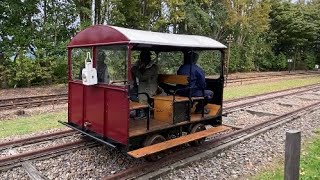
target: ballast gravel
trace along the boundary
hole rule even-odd
[[[295,96],[293,97],[291,96],[278,99],[267,102],[259,103],[261,104],[255,104],[254,106],[233,112],[227,115],[227,118],[223,122],[226,124],[238,127],[245,127],[266,121],[279,115],[294,111],[294,110],[310,105],[319,101],[313,96],[308,93],[303,93],[300,95],[306,98],[298,98]]]
[[[15,168],[7,171],[1,172],[0,170],[0,179],[3,180],[27,180],[31,179],[29,177],[23,168],[19,167],[17,168]]]
[[[123,153],[121,153],[115,150],[111,150],[104,146],[98,146],[100,147],[89,148],[73,152],[54,158],[45,160],[37,161],[34,163],[36,167],[42,174],[50,179],[97,179],[109,174],[113,174],[118,171],[125,169],[136,164],[141,164],[144,160],[136,160],[127,156]]]
[[[192,164],[177,170],[172,171],[159,177],[158,180],[169,179],[247,179],[247,177],[254,175],[269,164],[279,159],[283,161],[284,155],[285,132],[289,130],[300,130],[302,133],[302,141],[305,142],[309,138],[319,132],[320,124],[320,109],[285,124],[253,138],[245,141],[213,157],[209,157],[204,160],[192,163]]]
[[[50,147],[60,145],[67,143],[74,142],[72,141],[80,140],[82,136],[78,134],[75,134],[71,136],[62,137],[55,139],[40,142],[28,145],[15,147],[2,150],[1,152],[0,150],[0,158],[5,157],[11,155],[13,151],[17,153],[22,153],[36,150]]]

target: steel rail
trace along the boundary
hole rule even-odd
[[[320,102],[315,103],[310,105],[290,112],[279,116],[270,120],[255,124],[239,130],[234,131],[230,133],[225,134],[211,140],[207,141],[202,145],[198,147],[190,147],[182,150],[176,153],[171,154],[164,158],[156,162],[147,162],[139,166],[132,167],[125,170],[109,176],[101,178],[105,180],[114,179],[134,179],[139,178],[144,179],[153,178],[170,170],[171,170],[173,164],[181,162],[181,164],[177,167],[182,167],[195,161],[200,159],[194,157],[200,154],[201,160],[209,155],[211,156],[216,154],[241,142],[254,136],[264,132],[270,129],[275,128],[284,123],[286,123],[297,118],[302,115],[306,114],[319,108]],[[158,173],[159,169],[167,166],[169,166],[165,171]],[[189,158],[190,160],[185,160]]]
[[[240,77],[231,77],[227,79],[230,80],[236,80],[245,79],[256,78],[265,77],[282,76],[286,76],[303,75],[311,75],[320,74],[319,72],[305,72],[291,73],[285,72],[283,73],[278,73],[270,74],[258,75],[260,74],[256,75],[251,75]]]
[[[56,94],[46,95],[34,96],[22,97],[12,98],[4,99],[0,99],[0,103],[3,104],[5,102],[11,102],[20,101],[34,99],[39,98],[37,99],[52,98],[61,97],[65,97],[69,94],[65,93],[61,93],[63,94]]]
[[[80,140],[71,142],[59,145],[52,146],[36,150],[30,151],[25,152],[8,156],[7,156],[0,158],[0,171],[2,170],[9,169],[15,167],[20,166],[20,163],[25,161],[37,159],[42,158],[46,156],[49,156],[56,155],[74,150],[87,147],[92,147],[97,145],[96,143],[92,142],[88,142],[85,140]]]
[[[302,93],[314,90],[319,89],[320,87],[313,87],[315,88],[307,89],[303,90],[289,93],[279,95],[270,97],[264,98],[249,102],[242,103],[226,107],[223,108],[224,112],[224,115],[231,113],[240,109],[247,108],[249,106],[256,105],[254,104],[260,103],[265,101],[283,97],[293,95]]]
[[[47,105],[51,103],[59,103],[68,101],[67,94],[55,94],[57,95],[38,96],[34,96],[18,98],[5,99],[1,99],[0,102],[0,110],[6,110],[15,108],[20,107],[33,107],[42,105],[46,104]]]
[[[18,146],[20,146],[37,143],[43,141],[45,141],[59,138],[75,134],[77,133],[73,130],[65,130],[63,131],[59,131],[57,132],[40,135],[16,140],[12,141],[8,141],[6,142],[0,143],[0,150],[1,150]]]
[[[314,84],[308,85],[296,87],[294,88],[281,90],[269,92],[268,93],[260,94],[249,96],[238,98],[235,99],[225,100],[224,103],[231,103],[244,100],[256,98],[263,97],[263,96],[275,94],[284,92],[289,91],[296,90],[300,89],[307,88],[320,87],[320,83],[316,83]],[[317,88],[313,88],[315,89]],[[311,88],[310,90],[312,90]]]
[[[267,75],[257,76],[241,77],[228,79],[228,82],[226,83],[234,83],[241,82],[245,82],[253,80],[261,80],[271,78],[286,77],[314,77],[319,75],[316,73],[298,73],[296,74],[283,74]]]

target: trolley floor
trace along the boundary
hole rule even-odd
[[[187,143],[196,140],[210,136],[211,136],[220,132],[226,131],[226,130],[230,129],[229,127],[221,125],[221,126],[214,127],[209,129],[179,137],[174,139],[172,139],[156,144],[145,147],[135,150],[128,152],[129,155],[135,158],[139,158],[144,157],[151,154],[157,153],[161,151]]]
[[[130,119],[129,125],[130,124],[129,132],[129,136],[132,137],[145,134],[146,133],[150,132],[180,125],[187,124],[193,122],[215,117],[218,114],[221,107],[220,105],[210,104],[209,103],[206,107],[211,110],[209,114],[205,114],[203,118],[201,114],[196,114],[192,113],[191,116],[191,121],[184,121],[179,123],[173,124],[174,123],[167,121],[169,122],[162,121],[155,119],[151,118],[150,121],[150,127],[148,132],[147,130],[147,120],[146,118],[140,119]]]

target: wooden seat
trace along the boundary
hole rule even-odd
[[[191,97],[192,100],[203,100],[205,98],[203,97]]]
[[[188,83],[188,76],[184,75],[179,75],[163,74],[159,74],[158,78],[159,82],[170,84],[174,84],[187,85]]]
[[[171,101],[172,103],[173,99],[173,96],[171,95],[167,96],[156,96],[152,97],[153,99],[158,100]],[[188,97],[176,96],[175,97],[175,102],[184,102],[189,101],[189,98]]]
[[[129,155],[135,158],[139,158],[143,157],[160,152],[164,150],[172,148],[186,143],[190,142],[207,137],[226,130],[230,129],[229,127],[221,125],[221,126],[214,127],[209,129],[194,133],[183,136],[173,139],[149,146],[144,147],[139,149],[128,152]]]
[[[167,96],[155,96],[151,98],[156,99],[158,99],[170,101],[173,101],[173,96],[171,95]],[[184,102],[189,101],[189,98],[188,97],[180,96],[175,96],[175,101],[178,102]],[[191,97],[192,100],[202,100],[205,98],[203,97]]]
[[[184,75],[177,75],[163,74],[159,74],[158,78],[159,80],[159,82],[169,84],[175,84],[184,85],[188,85],[188,76]],[[180,102],[185,101],[187,101],[186,97],[178,96],[174,96],[176,97],[176,101]],[[192,100],[202,100],[205,98],[203,97],[191,97]]]
[[[130,110],[144,109],[150,107],[148,105],[139,103],[140,102],[134,102],[130,101]]]

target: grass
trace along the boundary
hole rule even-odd
[[[320,83],[320,77],[312,77],[310,78],[295,79],[285,80],[281,80],[272,82],[272,81],[267,82],[263,83],[251,84],[239,86],[233,86],[229,87],[227,86],[224,91],[224,98],[225,100],[237,98],[254,95],[266,93],[274,91],[277,91],[302,86],[318,83]]]
[[[44,130],[56,128],[63,127],[60,123],[56,122],[59,120],[66,120],[67,116],[65,112],[61,112],[57,113],[52,113],[37,115],[30,117],[23,117],[11,120],[6,120],[0,121],[0,138],[16,135],[21,135],[36,132],[40,132]],[[227,99],[231,99],[236,98],[253,95],[261,94],[265,93],[279,90],[288,89],[295,87],[301,86],[318,83],[320,82],[320,77],[314,77],[310,78],[286,80],[271,82],[238,86],[230,87],[225,87],[224,98]]]
[[[62,127],[64,126],[57,122],[59,120],[66,120],[67,118],[67,113],[65,112],[60,112],[56,113],[52,113],[37,115],[29,117],[22,117],[12,120],[6,120],[0,121],[0,138],[2,138],[15,135],[21,135],[36,132],[42,132],[40,131],[56,128]]]
[[[300,163],[300,179],[313,180],[319,180],[320,178],[320,130],[317,131],[317,136],[311,140],[305,145],[303,151],[302,149],[302,153]],[[274,166],[268,169],[261,172],[261,173],[251,179],[258,180],[283,180],[284,178],[284,170],[283,172],[284,166],[283,162],[277,161]]]

